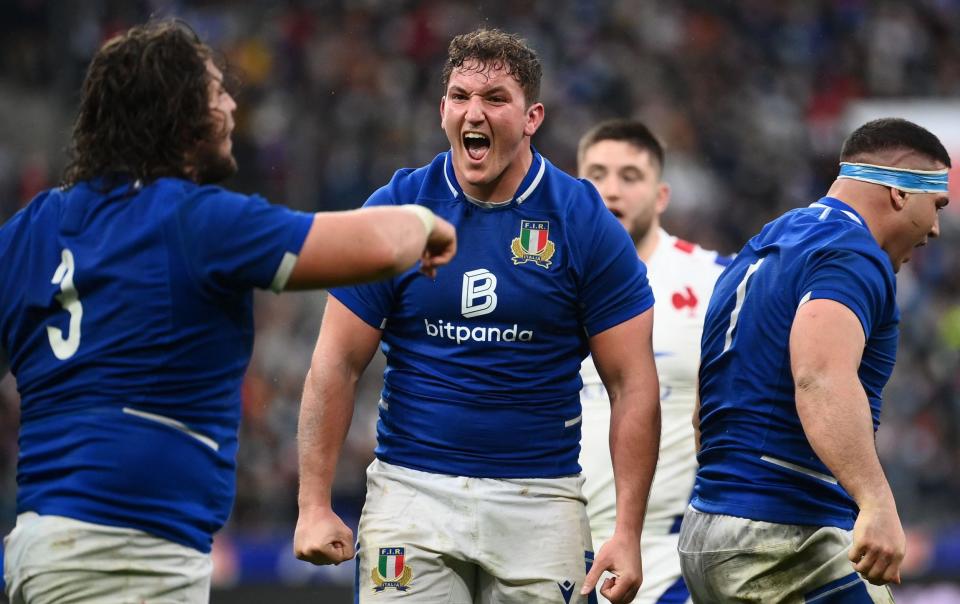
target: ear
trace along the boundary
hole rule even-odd
[[[539,128],[543,121],[545,112],[543,104],[538,102],[533,104],[527,109],[526,116],[526,122],[524,128],[524,136],[532,137]]]
[[[444,120],[445,112],[445,95],[441,97],[440,107],[441,129],[445,128]]]
[[[659,182],[657,189],[657,194],[655,202],[655,206],[656,214],[659,215],[665,211],[669,205],[671,189],[669,184],[665,182]]]
[[[906,204],[906,200],[907,194],[901,190],[891,187],[890,189],[889,187],[891,204],[893,208],[897,211],[903,210]]]

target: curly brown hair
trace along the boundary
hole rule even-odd
[[[95,55],[89,67],[82,87],[79,111],[73,130],[68,162],[63,179],[64,186],[71,186],[81,181],[102,177],[112,180],[137,179],[145,183],[167,176],[189,178],[188,165],[190,154],[200,142],[215,139],[217,126],[211,113],[208,87],[211,79],[205,62],[218,58],[187,24],[176,20],[161,20],[134,27],[107,42]]]
[[[450,43],[448,50],[448,58],[442,73],[442,86],[446,89],[453,70],[462,68],[466,61],[476,61],[478,70],[506,68],[508,73],[519,83],[523,91],[526,102],[531,105],[539,100],[542,67],[535,51],[527,45],[523,39],[514,34],[509,34],[497,29],[479,29],[472,32],[454,37]]]

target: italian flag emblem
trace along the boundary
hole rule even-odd
[[[395,580],[402,575],[404,567],[404,548],[385,548],[380,551],[378,570],[381,576],[387,580]]]
[[[522,220],[520,227],[520,236],[513,239],[511,246],[514,266],[531,261],[544,268],[549,268],[551,259],[555,252],[555,244],[549,240],[549,221],[538,221]]]
[[[408,586],[413,576],[413,570],[405,564],[404,547],[387,547],[379,549],[378,566],[371,571],[371,578],[374,584],[374,592],[381,592],[388,588],[393,588],[401,592],[409,590]]]
[[[531,255],[540,254],[544,249],[548,241],[549,231],[549,222],[521,221],[521,234],[520,238],[522,247],[525,253]]]

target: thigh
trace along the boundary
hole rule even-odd
[[[892,603],[889,589],[870,585],[855,573],[847,555],[852,539],[850,532],[839,528],[776,524],[720,515],[704,514],[688,509],[681,534],[679,547],[683,574],[696,602],[723,601],[802,604],[806,602],[831,603]]]
[[[473,514],[464,512],[463,506],[470,503],[456,499],[457,482],[464,479],[415,471],[375,461],[368,469],[367,494],[358,529],[356,601],[362,603],[391,601],[396,599],[427,604],[460,604],[471,602],[476,580],[476,568],[469,560],[469,524]]]
[[[62,604],[120,604],[148,601],[152,604],[201,603],[208,602],[212,567],[209,555],[138,531],[93,524],[60,517],[29,514],[18,519],[18,524],[6,541],[5,572],[8,593],[12,603],[39,604],[53,603]]]
[[[793,600],[804,603],[813,602],[820,604],[893,604],[893,597],[889,587],[872,585],[855,572],[848,556],[849,549],[852,544],[852,532],[833,527],[820,527],[797,550],[795,557],[798,561],[797,566],[804,569],[799,588],[791,595]]]
[[[477,564],[480,568],[478,595],[474,602],[486,604],[503,604],[536,602],[566,604],[595,602],[595,596],[579,596],[586,573],[593,561],[590,532],[580,488],[582,479],[577,476],[553,479],[482,480],[475,485],[481,493],[481,524]]]

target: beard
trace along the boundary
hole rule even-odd
[[[652,208],[650,212],[645,212],[635,218],[631,226],[628,230],[634,245],[637,245],[646,238],[650,231],[654,222],[655,214]]]
[[[234,175],[238,169],[237,163],[232,153],[221,151],[222,139],[215,142],[209,141],[203,141],[199,143],[195,152],[193,167],[195,182],[202,185],[219,183]]]

